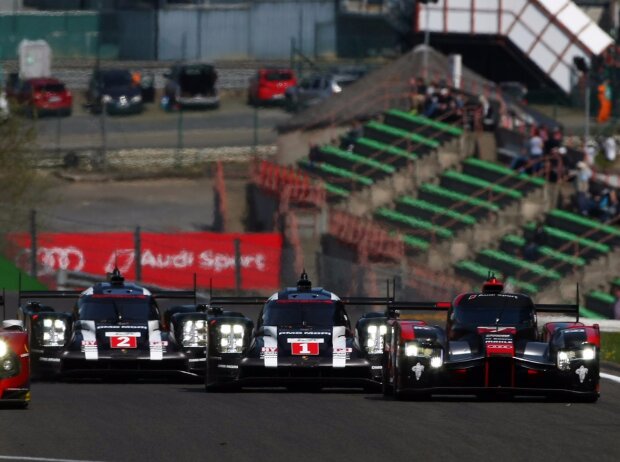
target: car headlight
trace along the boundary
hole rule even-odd
[[[66,321],[63,319],[43,318],[42,341],[42,347],[54,347],[63,346],[65,343],[65,337],[67,326]]]
[[[102,101],[103,103],[107,103],[112,102],[113,98],[109,95],[103,95],[102,97]]]
[[[371,324],[367,326],[367,330],[366,349],[369,354],[378,354],[383,352],[384,342],[384,338],[388,328],[384,325]]]
[[[7,355],[8,351],[8,347],[7,343],[3,340],[0,339],[0,358],[1,358]]]
[[[198,320],[187,320],[183,322],[182,343],[181,341],[183,347],[206,347],[208,340],[207,324],[205,320],[200,319]]]
[[[572,353],[574,357],[574,352],[564,351],[558,351],[557,356],[557,365],[558,369],[562,370],[566,370],[570,369],[570,353]]]
[[[131,102],[136,103],[138,103],[142,101],[142,99],[141,95],[136,95],[131,98]]]
[[[243,325],[239,324],[221,324],[219,327],[219,341],[218,346],[220,353],[241,353],[243,349],[244,343],[245,329]]]
[[[596,349],[592,346],[586,346],[581,351],[583,360],[591,360],[595,359],[596,355]]]
[[[443,351],[441,350],[437,350],[431,357],[430,362],[430,366],[433,368],[440,368],[443,364]]]
[[[590,361],[596,359],[596,349],[593,345],[585,344],[582,348],[578,349],[566,350],[559,350],[557,354],[557,365],[559,369],[564,371],[570,369],[570,361],[577,360]]]
[[[417,343],[413,342],[407,342],[405,346],[405,355],[410,357],[414,356],[418,356],[418,347]]]

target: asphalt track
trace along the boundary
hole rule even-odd
[[[397,402],[375,395],[349,390],[312,393],[295,393],[282,390],[249,390],[237,393],[207,394],[200,383],[35,383],[32,388],[33,400],[28,410],[4,409],[0,411],[0,460],[155,461],[173,460],[242,461],[319,461],[422,460],[581,461],[617,461],[620,454],[620,384],[604,378],[602,382],[602,398],[595,404],[528,401],[481,402],[467,399],[445,399],[426,402]]]

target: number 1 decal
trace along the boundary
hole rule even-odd
[[[305,342],[303,343],[291,343],[292,355],[319,355],[319,343],[311,342]]]

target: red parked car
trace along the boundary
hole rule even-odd
[[[0,408],[4,405],[16,405],[22,407],[26,407],[30,400],[30,362],[28,344],[28,334],[24,331],[22,322],[14,320],[8,321],[0,323]]]
[[[69,116],[72,112],[72,106],[73,100],[71,92],[67,89],[64,83],[55,78],[31,78],[33,79],[20,80],[13,87],[9,86],[8,95],[26,114],[31,116],[56,115]]]
[[[251,78],[248,91],[248,103],[252,105],[257,105],[271,103],[283,103],[285,98],[285,93],[287,88],[295,86],[297,82],[294,72],[290,69],[268,68],[258,69],[256,74]]]

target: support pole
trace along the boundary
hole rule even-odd
[[[30,215],[30,224],[31,244],[30,267],[30,275],[34,278],[38,277],[37,276],[37,237],[36,214],[36,210],[32,209]]]
[[[134,243],[135,259],[134,257],[135,265],[135,279],[138,283],[142,280],[141,273],[141,227],[137,226],[134,233]]]

